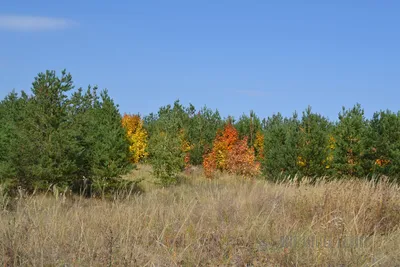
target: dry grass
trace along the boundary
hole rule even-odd
[[[166,189],[155,188],[144,194],[127,197],[117,197],[113,202],[109,200],[59,197],[59,193],[18,197],[0,212],[0,265],[5,266],[21,265],[28,266],[214,266],[392,266],[400,264],[399,246],[400,242],[400,187],[384,182],[374,184],[360,181],[330,182],[322,181],[313,186],[305,182],[298,184],[292,182],[274,184],[262,181],[244,181],[235,177],[225,176],[213,181],[207,181],[196,172],[183,184]],[[0,198],[0,207],[6,200]]]

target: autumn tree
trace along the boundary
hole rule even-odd
[[[124,114],[122,120],[122,124],[126,131],[126,136],[128,140],[130,145],[129,149],[131,153],[131,160],[133,163],[137,163],[141,160],[147,157],[148,153],[147,150],[148,136],[147,132],[143,127],[143,122],[139,115],[134,115]]]
[[[216,137],[214,141],[213,147],[211,153],[205,156],[205,159],[203,164],[205,168],[207,173],[214,171],[207,166],[215,166],[216,169],[222,171],[227,170],[228,164],[227,166],[227,161],[228,155],[233,149],[239,138],[238,133],[235,127],[231,123],[227,123],[223,129],[218,132]]]
[[[254,144],[253,145],[257,161],[261,162],[264,160],[265,154],[265,137],[262,131],[260,130],[259,130],[256,132]]]
[[[218,132],[213,145],[212,151],[204,156],[203,166],[207,177],[212,177],[214,173],[218,170],[245,176],[253,176],[259,174],[260,165],[255,162],[255,157],[253,148],[248,148],[247,143],[247,137],[240,139],[236,128],[229,122],[225,125],[224,129]]]

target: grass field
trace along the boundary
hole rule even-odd
[[[50,191],[46,194],[24,195],[22,191],[18,199],[0,198],[0,266],[7,266],[218,266],[400,266],[400,190],[398,186],[383,182],[376,184],[364,181],[322,181],[312,186],[307,182],[283,182],[279,184],[257,180],[243,180],[237,177],[227,175],[211,181],[204,179],[200,170],[186,177],[180,185],[164,188],[153,185],[149,177],[149,167],[142,166],[127,178],[144,178],[145,194],[117,194],[114,200],[104,200],[96,198],[66,197],[58,191]]]

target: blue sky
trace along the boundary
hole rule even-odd
[[[50,69],[60,71],[65,68],[72,73],[77,87],[97,84],[101,88],[108,88],[110,94],[120,106],[120,112],[148,114],[157,111],[159,107],[179,99],[184,104],[193,103],[197,108],[206,105],[213,109],[217,108],[224,117],[230,114],[236,117],[251,110],[263,118],[279,112],[289,116],[296,110],[300,112],[310,104],[315,111],[335,120],[342,106],[350,107],[357,102],[363,106],[369,118],[374,111],[382,109],[399,110],[400,84],[400,1],[302,1],[232,0],[192,1],[182,0],[110,1],[78,0],[62,1],[14,1],[0,2],[0,97],[2,98],[13,89],[29,91],[32,82],[37,73]]]

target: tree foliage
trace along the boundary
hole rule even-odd
[[[167,185],[176,183],[178,179],[178,175],[183,169],[185,165],[185,154],[184,147],[185,133],[184,129],[188,122],[189,118],[182,105],[177,100],[173,106],[169,105],[160,108],[157,115],[151,114],[145,119],[146,124],[145,125],[149,133],[149,161],[153,167],[154,174],[162,184]]]
[[[364,156],[363,167],[365,174],[377,174],[386,175],[393,178],[399,179],[400,167],[400,113],[396,114],[388,110],[384,111],[376,112],[371,120],[369,121],[364,139]]]
[[[0,149],[3,153],[0,159],[1,180],[11,179],[14,185],[19,185],[29,188],[46,188],[51,185],[70,186],[83,178],[93,180],[109,180],[117,177],[130,168],[127,160],[129,155],[128,144],[125,139],[124,130],[121,126],[121,118],[118,109],[106,91],[102,91],[99,98],[96,93],[96,88],[89,88],[84,94],[81,88],[73,92],[74,87],[71,75],[64,70],[59,77],[54,70],[38,74],[32,85],[32,96],[22,93],[19,98],[17,94],[12,93],[2,101],[0,119],[7,126],[0,129]]]
[[[215,171],[225,171],[244,176],[255,176],[259,174],[260,167],[258,162],[255,161],[254,149],[247,146],[247,136],[240,140],[237,129],[228,121],[223,130],[219,131],[214,141],[212,149],[210,153],[205,155],[203,163],[206,176],[210,178],[214,175]]]
[[[265,151],[265,155],[262,164],[263,173],[269,178],[275,180],[281,175],[295,175],[298,171],[299,167],[297,163],[298,159],[298,149],[300,133],[300,123],[296,113],[290,118],[285,118],[279,113],[263,121]]]
[[[297,163],[300,174],[307,176],[322,176],[327,174],[327,170],[331,164],[329,154],[329,147],[330,133],[332,130],[332,125],[327,119],[319,114],[313,113],[310,106],[303,113],[302,119],[299,126],[298,160]]]
[[[126,136],[128,140],[130,145],[129,149],[131,153],[131,160],[133,163],[137,163],[141,160],[146,158],[148,155],[147,149],[148,137],[147,131],[143,127],[143,122],[139,115],[132,115],[124,114],[122,120],[122,124],[126,131]]]
[[[155,176],[166,186],[177,182],[180,172],[192,165],[203,165],[207,176],[212,177],[217,170],[245,176],[258,176],[261,170],[265,178],[276,180],[285,176],[305,176],[360,177],[385,175],[399,180],[400,166],[400,114],[389,111],[378,111],[369,120],[364,117],[364,111],[359,104],[349,109],[342,109],[335,123],[307,108],[299,119],[297,112],[291,117],[284,117],[279,113],[262,120],[252,111],[236,120],[232,116],[222,119],[218,111],[204,107],[198,110],[191,104],[185,107],[177,100],[171,105],[167,105],[141,119],[139,115],[121,115],[116,104],[105,89],[99,93],[97,87],[75,89],[71,75],[64,70],[58,76],[54,70],[37,74],[32,85],[31,94],[11,92],[0,103],[0,182],[14,188],[19,185],[29,189],[46,188],[51,185],[70,186],[85,178],[102,189],[120,182],[119,177],[128,171],[133,164],[145,159],[153,166]]]
[[[367,123],[364,117],[364,111],[358,103],[351,109],[346,110],[343,106],[342,112],[339,115],[339,120],[334,130],[335,147],[334,161],[334,168],[339,175],[362,176],[363,174],[362,163],[362,159],[364,151],[363,144],[363,138],[366,134],[367,127]]]

